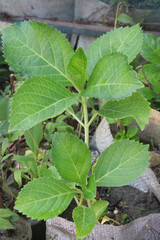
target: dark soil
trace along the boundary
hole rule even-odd
[[[127,223],[137,218],[145,216],[153,213],[157,213],[160,212],[160,204],[156,198],[154,197],[152,193],[145,193],[137,189],[130,186],[124,186],[122,187],[117,187],[106,189],[108,188],[100,188],[100,196],[101,198],[109,201],[108,212],[109,216],[115,218],[116,218],[113,211],[117,209],[122,218],[123,214],[127,214],[127,216],[124,222],[122,223]]]
[[[120,221],[120,224],[125,224],[137,218],[149,215],[149,214],[156,213],[160,212],[160,204],[156,198],[154,197],[152,193],[145,193],[137,189],[130,186],[122,186],[124,187],[104,188],[99,188],[98,190],[100,199],[109,201],[108,212],[107,216],[113,219]],[[73,209],[77,206],[74,200],[73,199],[71,203],[69,206],[66,211],[65,211],[60,215],[59,216],[64,218],[70,221],[73,221],[72,217],[72,213]],[[125,213],[127,215],[124,221],[121,221],[122,218]],[[118,209],[118,215],[117,215],[113,212]]]
[[[13,223],[13,225],[14,225],[16,229],[12,230],[0,230],[0,240],[10,240],[8,239],[13,240],[30,240],[31,238],[32,232],[31,234],[31,229],[27,222],[23,220],[20,220]]]

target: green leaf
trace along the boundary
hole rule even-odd
[[[56,166],[52,166],[49,168],[45,168],[44,166],[40,165],[39,170],[39,177],[47,177],[51,178],[51,177],[58,180],[61,180],[61,177],[58,172],[56,168],[54,167]]]
[[[67,72],[66,68],[70,58],[73,53],[72,47],[68,41],[62,33],[47,24],[39,22],[33,21],[26,21],[19,23],[14,24],[2,29],[2,37],[4,56],[10,67],[11,71],[17,72],[26,77],[37,76],[45,77],[46,75],[50,80],[54,80],[65,85],[70,83],[68,79]]]
[[[28,170],[20,169],[16,169],[14,172],[14,179],[17,183],[19,186],[20,188],[22,184],[22,173],[26,173],[27,171]]]
[[[142,47],[140,52],[144,59],[152,63],[159,63],[160,61],[160,37],[157,37],[153,35],[150,33],[145,33],[144,35],[144,39]]]
[[[0,122],[0,134],[8,134],[9,123],[8,120],[7,120]]]
[[[1,163],[0,166],[0,170],[2,170],[5,165],[5,163]]]
[[[25,131],[24,135],[26,140],[26,142],[27,144],[35,155],[36,156],[38,152],[39,148],[39,145],[43,137],[43,127],[42,123],[40,123],[36,125],[30,129]]]
[[[131,122],[133,119],[132,117],[127,117],[125,119],[124,117],[121,121],[121,124],[124,126],[128,126]]]
[[[138,127],[136,126],[130,126],[127,131],[126,137],[128,138],[132,138],[133,137],[137,134],[138,130]]]
[[[79,238],[85,238],[92,230],[96,222],[96,217],[94,211],[90,208],[79,206],[75,208],[74,207],[73,214],[73,218],[76,228],[76,237]]]
[[[10,210],[11,209],[0,208],[0,230],[11,229],[15,229],[15,227],[9,222],[12,221],[17,221],[19,218],[19,216],[15,213]]]
[[[2,162],[11,156],[12,156],[12,153],[6,155],[1,159],[1,163]]]
[[[91,209],[95,212],[96,218],[97,219],[101,218],[102,217],[107,213],[107,209],[109,202],[107,201],[101,200],[99,200],[91,204]]]
[[[142,88],[137,90],[143,97],[144,95],[144,99],[145,97],[147,101],[149,101],[153,98],[156,97],[156,93],[149,87],[144,87]]]
[[[131,17],[126,14],[122,13],[118,16],[118,21],[119,21],[123,23],[128,24],[135,25],[135,23]]]
[[[37,177],[37,168],[36,157],[32,152],[31,154],[29,150],[29,154],[27,151],[26,154],[28,155],[23,156],[17,155],[12,159],[15,160],[19,162],[23,168],[27,169],[33,177]]]
[[[70,182],[75,182],[83,186],[87,185],[86,184],[86,179],[88,175],[91,165],[92,158],[90,150],[88,148],[85,143],[76,136],[72,134],[66,133],[55,133],[53,140],[52,149],[52,158],[51,160],[54,164],[62,178]]]
[[[21,87],[16,92],[11,104],[11,117],[9,131],[18,130],[26,130],[31,128],[37,124],[47,119],[55,116],[61,113],[75,102],[77,98],[77,95],[74,96],[70,91],[61,85],[55,82],[48,79],[49,78],[32,77],[31,79],[27,79]]]
[[[119,52],[127,56],[128,60],[128,63],[131,63],[136,56],[139,52],[141,48],[143,37],[141,29],[139,25],[134,25],[136,26],[121,28],[115,29],[107,33],[96,40],[88,49],[86,53],[88,60],[88,64],[87,73],[88,77],[90,76],[95,66],[99,60],[101,58],[105,55],[112,53]]]
[[[101,98],[103,98],[107,100],[118,100],[126,97],[130,95],[138,89],[143,87],[143,85],[138,79],[136,75],[136,72],[133,71],[131,66],[129,66],[126,60],[126,57],[118,53],[116,54],[106,55],[99,60],[92,73],[88,81],[87,88],[82,94],[85,96]]]
[[[18,214],[15,213],[10,210],[11,209],[5,208],[0,208],[0,217],[7,218],[11,220],[12,221],[17,221],[19,218]]]
[[[67,70],[70,75],[71,80],[74,87],[80,92],[83,90],[87,76],[86,77],[87,62],[87,58],[82,48],[80,47],[72,56],[69,63],[67,67]]]
[[[0,217],[0,230],[11,229],[15,229],[15,227],[9,222],[10,221],[4,218]]]
[[[149,164],[149,160],[150,158],[148,150],[148,145],[143,145],[133,140],[129,140],[127,139],[125,140],[118,140],[120,141],[114,143],[107,148],[101,155],[96,164],[93,170],[95,174],[96,186],[105,186],[109,187],[122,186],[130,183],[136,179],[142,174],[143,174]]]
[[[139,72],[139,76],[142,81],[146,81],[145,77],[147,78],[147,79],[151,84],[153,87],[153,91],[154,89],[155,93],[159,94],[160,92],[160,65],[159,63],[155,63],[153,64],[147,64],[143,66],[143,71],[142,68]],[[145,73],[145,76],[144,75]]]
[[[52,218],[58,215],[64,211],[68,206],[73,198],[75,194],[75,190],[72,189],[61,181],[50,178],[42,177],[44,178],[35,179],[27,184],[21,191],[18,197],[15,205],[15,209],[16,209],[29,217],[32,217],[32,219],[45,220]]]
[[[3,156],[7,148],[9,142],[8,138],[4,138],[2,142],[2,153],[1,151],[2,156]]]
[[[8,95],[7,97],[6,97],[0,101],[0,119],[1,121],[5,120],[9,120],[9,115],[10,103],[10,99]]]
[[[85,199],[88,200],[92,200],[96,195],[96,187],[95,178],[94,174],[92,174],[89,179],[88,184],[85,190],[83,192],[82,190]]]
[[[25,133],[22,131],[17,131],[9,135],[9,141],[12,142],[18,140],[20,136],[21,136]]]
[[[117,119],[115,120],[122,119],[128,117],[133,117],[137,122],[141,129],[143,130],[145,126],[148,122],[151,115],[150,111],[151,111],[149,104],[146,100],[140,93],[136,92],[130,96],[122,100],[118,101],[109,101],[104,105],[100,111],[97,112],[103,116],[112,119]]]

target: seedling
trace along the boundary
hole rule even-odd
[[[51,167],[58,172],[52,175],[50,170],[40,166],[36,167],[41,168],[41,176],[32,180],[22,188],[15,205],[15,209],[31,218],[40,220],[42,219],[47,220],[62,213],[68,206],[74,198],[78,206],[73,211],[73,218],[76,228],[76,235],[77,239],[81,239],[85,237],[90,233],[101,214],[105,212],[108,202],[99,200],[95,202],[96,191],[96,187],[103,186],[109,187],[126,185],[136,179],[146,170],[149,163],[149,156],[148,147],[132,140],[125,139],[114,143],[103,152],[93,168],[91,153],[89,149],[89,128],[94,119],[99,115],[113,120],[122,119],[130,116],[134,118],[142,130],[147,122],[150,115],[150,109],[149,104],[146,100],[137,90],[143,87],[129,63],[131,63],[140,50],[143,39],[141,28],[137,25],[130,27],[116,29],[102,36],[93,43],[85,53],[81,47],[74,52],[72,47],[63,34],[57,30],[46,24],[34,21],[26,21],[24,22],[15,24],[2,29],[3,37],[2,35],[4,56],[13,72],[17,72],[26,78],[23,84],[16,92],[12,100],[9,131],[27,131],[43,121],[57,116],[66,111],[73,116],[83,128],[85,137],[84,142],[75,135],[71,133],[63,133],[57,132],[53,135],[51,158],[50,157]],[[104,99],[108,102],[97,112],[93,107],[91,119],[88,116],[87,102],[93,98]],[[82,118],[78,118],[71,105],[78,101],[82,106]],[[73,86],[76,91],[70,92],[65,86]],[[93,173],[89,176],[90,167]],[[35,155],[34,149],[31,149]],[[84,201],[87,206],[83,205]],[[42,173],[44,169],[44,176]]]

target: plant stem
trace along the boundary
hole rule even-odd
[[[95,112],[92,117],[88,123],[88,128],[97,116],[99,114]]]
[[[1,180],[5,187],[14,199],[16,199],[16,195],[15,197],[14,193],[12,193],[12,192],[8,186],[5,181],[3,170],[4,169],[1,169],[1,173],[2,177],[0,177]]]
[[[16,197],[12,191],[10,189],[3,178],[4,177],[1,178],[3,183],[5,187],[14,199],[16,199]]]
[[[78,206],[81,206],[83,201],[83,194],[81,194],[81,196],[80,201]]]
[[[85,142],[88,147],[89,145],[89,132],[88,119],[88,115],[87,102],[85,97],[82,97],[82,102],[84,117],[84,124],[85,138]]]
[[[81,126],[85,127],[83,123],[76,115],[76,114],[68,109],[66,111],[70,114],[78,121]]]
[[[88,207],[90,208],[91,206],[91,201],[89,200],[87,200]]]
[[[75,196],[74,197],[75,201],[78,207],[79,203],[78,198]]]
[[[120,8],[121,3],[121,2],[117,4],[116,13],[115,21],[114,25],[114,29],[116,29],[118,18],[119,6]]]

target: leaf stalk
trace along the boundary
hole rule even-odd
[[[81,126],[85,128],[84,124],[83,123],[76,115],[76,114],[68,109],[66,111],[71,115],[78,121]]]
[[[84,117],[84,124],[85,138],[85,142],[88,147],[89,145],[89,132],[88,119],[88,115],[87,102],[85,97],[82,97],[82,102]]]

